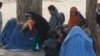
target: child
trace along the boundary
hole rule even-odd
[[[66,36],[71,28],[67,25],[63,25],[64,30],[63,28],[63,30],[66,34]]]
[[[63,27],[62,26],[58,26],[57,28],[56,26],[56,34],[57,32],[56,39],[58,40],[59,46],[58,44],[58,49],[60,49],[60,47],[63,41],[66,36],[66,34],[63,30]]]
[[[50,30],[54,31],[52,30],[55,30],[55,27],[60,25],[59,16],[58,10],[57,9],[54,5],[50,5],[48,8],[48,10],[51,16],[49,21],[50,29]]]
[[[44,44],[44,46],[45,56],[58,56],[58,50],[57,45],[58,47],[58,42],[55,38],[55,34],[56,35],[54,31],[49,31],[48,34],[49,39],[46,40]]]
[[[80,19],[79,11],[78,11],[77,7],[71,7],[70,12],[70,17],[68,23],[68,25],[71,29],[74,25],[75,26],[79,23]]]
[[[87,25],[86,20],[82,20],[79,22],[79,26],[86,32],[89,37],[91,37],[91,32]]]

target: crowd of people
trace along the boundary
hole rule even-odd
[[[12,50],[15,51],[21,51],[30,50],[30,49],[34,51],[37,51],[44,50],[45,54],[45,56],[96,56],[96,54],[93,48],[93,41],[91,37],[91,32],[87,25],[86,20],[82,15],[77,8],[78,7],[71,7],[70,11],[70,15],[69,19],[68,24],[64,24],[65,20],[65,16],[63,12],[59,12],[55,6],[54,5],[50,5],[49,7],[48,5],[48,10],[51,16],[49,22],[46,21],[43,17],[32,12],[27,12],[25,13],[25,17],[27,20],[28,21],[24,21],[18,22],[16,18],[12,18],[7,22],[0,35],[0,46],[6,49]],[[97,14],[97,15],[96,19],[100,19],[100,14],[99,9],[96,14]],[[100,24],[99,25],[100,22],[98,22],[99,26]],[[36,48],[38,45],[38,49]]]

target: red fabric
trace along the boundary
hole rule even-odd
[[[70,10],[70,17],[68,22],[68,26],[71,27],[72,27],[78,24],[78,23],[80,19],[77,8],[76,7],[72,7]],[[71,16],[71,13],[74,12],[78,14],[74,16]]]

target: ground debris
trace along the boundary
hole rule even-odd
[[[44,56],[44,52],[42,51],[35,51],[37,52],[31,51],[27,51],[19,52],[15,52],[8,50],[0,48],[0,56]]]

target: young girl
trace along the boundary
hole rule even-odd
[[[63,27],[62,26],[58,26],[57,28],[56,26],[56,39],[58,40],[59,46],[58,44],[58,49],[60,49],[60,47],[63,41],[66,36],[67,32],[66,34],[63,30]]]
[[[70,12],[70,17],[68,23],[68,25],[71,29],[74,25],[75,26],[79,23],[80,19],[80,17],[78,9],[75,7],[71,7]]]
[[[44,46],[45,56],[58,56],[58,42],[55,38],[55,34],[56,35],[54,31],[49,31],[48,34],[49,39],[46,40],[44,44]]]
[[[54,5],[50,5],[48,8],[49,12],[51,16],[49,21],[50,29],[51,30],[55,30],[55,27],[59,25],[60,24],[59,19],[59,14],[57,9]]]

